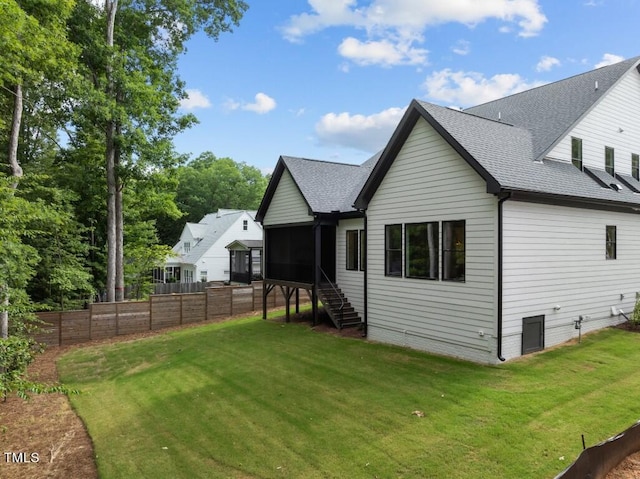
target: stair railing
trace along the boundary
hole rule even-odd
[[[335,293],[338,299],[340,299],[340,308],[339,306],[340,317],[339,324],[337,325],[340,330],[343,318],[344,298],[340,294],[337,289],[335,284],[330,280],[328,276],[322,268],[322,267],[318,266],[319,271],[320,271],[322,276],[331,287]]]

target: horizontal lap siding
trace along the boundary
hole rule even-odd
[[[300,223],[313,221],[313,217],[309,215],[309,208],[289,172],[285,170],[280,180],[264,218],[263,225],[268,226],[283,224]]]
[[[496,346],[496,261],[497,201],[495,197],[486,193],[486,182],[423,120],[419,120],[373,198],[367,211],[368,239],[368,331],[371,339],[401,344],[411,347],[483,362],[494,362]],[[384,277],[384,226],[389,224],[440,221],[466,220],[466,279],[464,283],[391,277]],[[439,247],[440,270],[442,270],[442,253]]]
[[[336,259],[337,283],[349,301],[362,318],[364,317],[364,272],[359,270],[355,271],[351,270],[346,270],[346,231],[351,230],[355,230],[360,231],[364,229],[364,220],[360,219],[352,219],[350,220],[340,220],[337,230],[336,237]],[[358,248],[360,244],[358,240]],[[358,254],[358,261],[360,256]]]
[[[545,346],[549,347],[578,336],[573,323],[581,315],[591,317],[583,323],[582,333],[618,323],[622,317],[610,316],[611,305],[631,313],[635,300],[635,293],[640,290],[640,215],[507,201],[504,205],[503,289],[504,297],[503,307],[505,358],[519,356],[521,347],[522,317],[545,315]],[[617,229],[617,260],[605,259],[605,225],[615,225]]]

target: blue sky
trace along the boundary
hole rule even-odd
[[[199,34],[188,43],[188,50],[179,63],[179,73],[190,93],[181,110],[195,114],[201,123],[175,138],[176,151],[194,156],[207,151],[258,167],[265,172],[271,172],[280,155],[294,156],[360,164],[386,144],[407,105],[415,98],[446,106],[467,107],[639,55],[637,20],[640,16],[640,0],[288,0],[280,2],[248,0],[249,10],[232,34],[223,34],[217,42]]]

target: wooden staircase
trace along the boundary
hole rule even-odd
[[[353,327],[362,324],[362,320],[360,316],[349,302],[342,291],[335,284],[323,283],[318,287],[318,297],[323,304],[327,313],[337,329],[342,329],[346,327]]]

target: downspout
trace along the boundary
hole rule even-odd
[[[365,264],[364,267],[363,287],[364,299],[364,312],[363,314],[364,318],[363,328],[363,332],[362,336],[366,338],[367,336],[368,319],[367,316],[368,307],[367,282],[368,260],[368,239],[367,217],[366,210],[362,210],[364,215],[364,222],[365,242],[364,246],[365,250],[364,259]]]
[[[503,203],[511,197],[511,193],[507,193],[499,199],[498,204],[498,279],[497,277],[498,284],[497,327],[497,358],[503,362],[506,360],[502,355],[502,341],[503,319]]]

